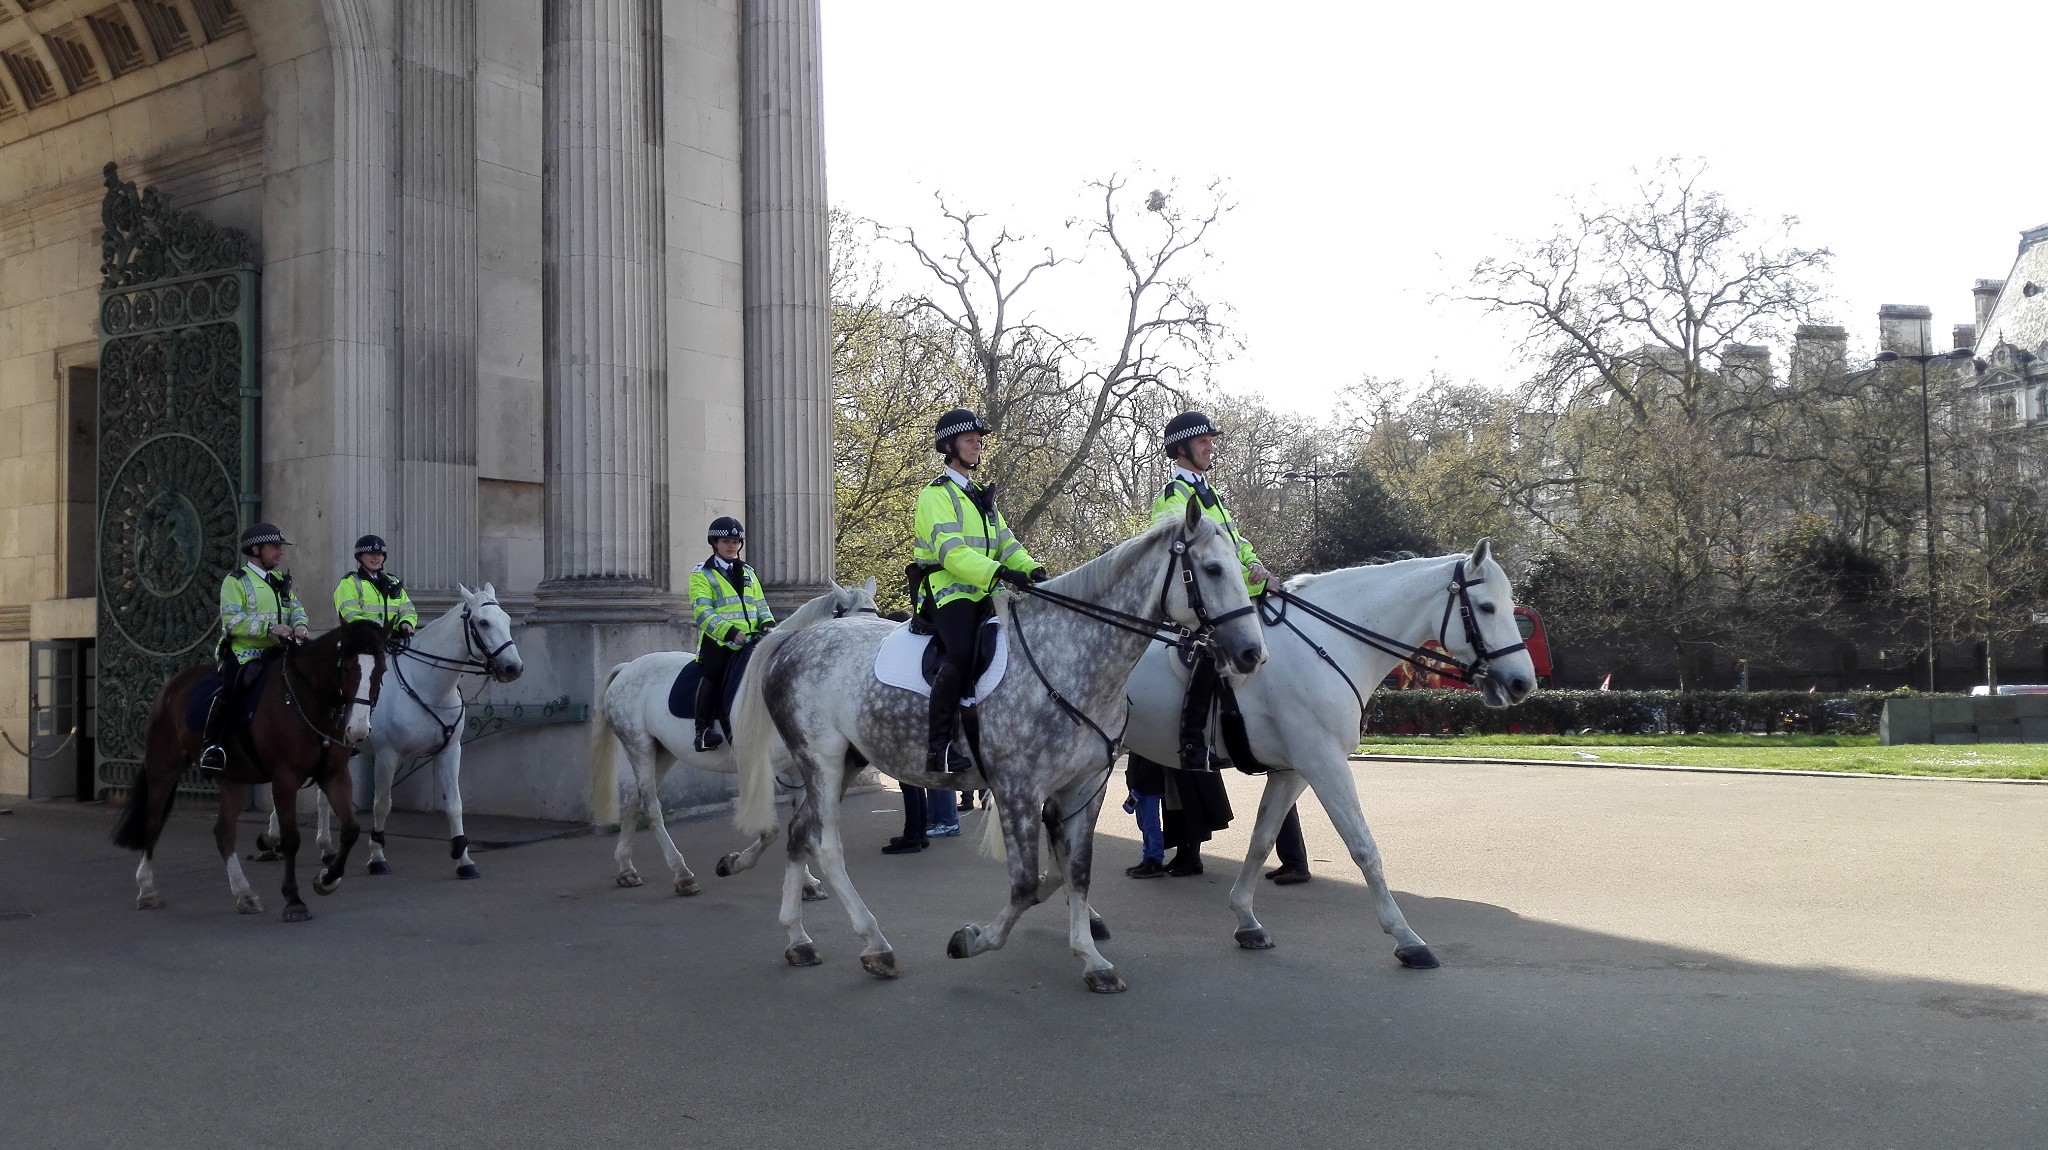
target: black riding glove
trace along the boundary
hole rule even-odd
[[[1045,583],[1050,578],[1049,574],[1043,566],[1033,568],[1028,575],[1030,583],[1035,584]]]
[[[1033,581],[1027,573],[1014,569],[1006,567],[999,569],[998,576],[1000,580],[1020,589],[1027,589],[1032,585]]]

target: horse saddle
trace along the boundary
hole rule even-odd
[[[246,729],[252,721],[261,703],[264,687],[268,679],[267,670],[275,660],[274,656],[267,654],[238,666],[235,688],[241,704],[235,717],[237,727]],[[184,718],[187,729],[194,733],[203,733],[207,717],[214,699],[221,692],[222,680],[217,667],[202,678],[189,696]]]
[[[941,660],[941,649],[932,635],[918,633],[907,623],[893,630],[883,641],[875,659],[875,677],[883,684],[907,689],[928,697]],[[960,700],[963,707],[974,706],[1001,682],[1007,666],[1007,639],[997,617],[991,616],[978,629],[975,655],[972,662],[974,688]]]
[[[675,679],[668,696],[668,708],[671,715],[683,719],[695,719],[695,703],[702,672],[698,662],[694,658],[686,663]],[[730,736],[730,718],[746,668],[755,650],[755,644],[749,644],[736,652],[729,664],[719,701],[719,711],[714,717]]]
[[[1271,770],[1269,766],[1258,761],[1251,752],[1246,723],[1230,681],[1219,675],[1214,703],[1217,727],[1226,753],[1237,769],[1248,774],[1263,774]]]

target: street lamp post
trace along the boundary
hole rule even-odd
[[[1311,550],[1319,539],[1319,489],[1321,481],[1348,479],[1349,470],[1340,470],[1329,472],[1292,470],[1282,474],[1283,481],[1298,482],[1308,482],[1311,486],[1312,503],[1311,524]]]
[[[1926,621],[1928,692],[1936,691],[1936,637],[1937,597],[1935,569],[1935,523],[1932,493],[1931,423],[1927,364],[1932,361],[1948,359],[1970,359],[1974,354],[1973,348],[1958,348],[1944,353],[1904,354],[1888,350],[1879,353],[1873,358],[1876,363],[1890,363],[1903,360],[1917,363],[1922,405],[1923,471],[1923,494],[1926,525],[1926,572],[1927,600]]]

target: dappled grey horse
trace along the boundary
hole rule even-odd
[[[1469,555],[1452,555],[1294,577],[1261,605],[1271,661],[1235,689],[1250,749],[1259,763],[1270,766],[1250,846],[1229,900],[1239,922],[1235,938],[1246,949],[1268,949],[1274,942],[1252,911],[1258,877],[1288,810],[1312,786],[1367,882],[1383,930],[1394,937],[1397,958],[1406,966],[1428,968],[1439,964],[1430,949],[1408,924],[1388,887],[1379,850],[1365,819],[1348,757],[1357,749],[1364,702],[1396,664],[1406,659],[1434,660],[1429,668],[1470,678],[1489,707],[1518,703],[1536,688],[1535,670],[1513,618],[1513,588],[1483,539]],[[1178,724],[1186,677],[1172,651],[1156,644],[1141,660],[1128,685],[1133,708],[1127,742],[1133,753],[1169,762],[1178,754]],[[1434,659],[1421,647],[1434,640],[1447,655]]]
[[[813,860],[865,942],[862,967],[883,978],[897,975],[893,951],[847,876],[839,824],[842,790],[863,762],[912,785],[942,788],[988,787],[1010,877],[1010,900],[991,923],[965,925],[949,942],[948,955],[961,959],[1001,947],[1023,912],[1067,885],[1072,952],[1084,959],[1083,981],[1096,992],[1120,992],[1125,984],[1097,948],[1087,901],[1094,829],[1127,715],[1124,683],[1161,626],[1215,649],[1221,665],[1247,675],[1266,658],[1231,541],[1191,503],[1187,518],[1165,522],[1027,595],[1003,591],[996,598],[1011,648],[1008,673],[977,705],[983,753],[978,771],[937,776],[923,772],[927,700],[911,690],[881,684],[874,673],[877,651],[894,626],[874,619],[831,621],[764,640],[741,692],[735,729],[742,798],[736,820],[743,831],[763,835],[775,827],[773,741],[760,736],[771,723],[794,759],[801,796],[792,814],[782,913],[792,965],[814,965],[818,953],[801,922],[800,878],[805,860]],[[1054,866],[1040,875],[1040,833],[1047,833]]]

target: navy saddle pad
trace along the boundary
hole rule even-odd
[[[207,673],[199,682],[189,697],[185,717],[185,724],[192,733],[203,733],[208,712],[221,687],[221,680],[217,669]],[[241,726],[247,727],[259,707],[268,677],[266,670],[269,660],[259,659],[242,666],[243,686],[243,704],[239,718]]]
[[[984,620],[976,632],[976,649],[970,664],[970,672],[966,681],[969,695],[992,663],[997,650],[1000,619],[992,615]],[[921,669],[924,680],[928,685],[933,682],[941,662],[942,646],[939,636],[935,634],[927,645],[922,658]]]
[[[679,673],[671,687],[668,699],[669,712],[675,717],[694,719],[696,695],[702,675],[698,662],[692,658]],[[728,722],[746,668],[755,650],[753,643],[736,653],[729,665],[717,719]]]

